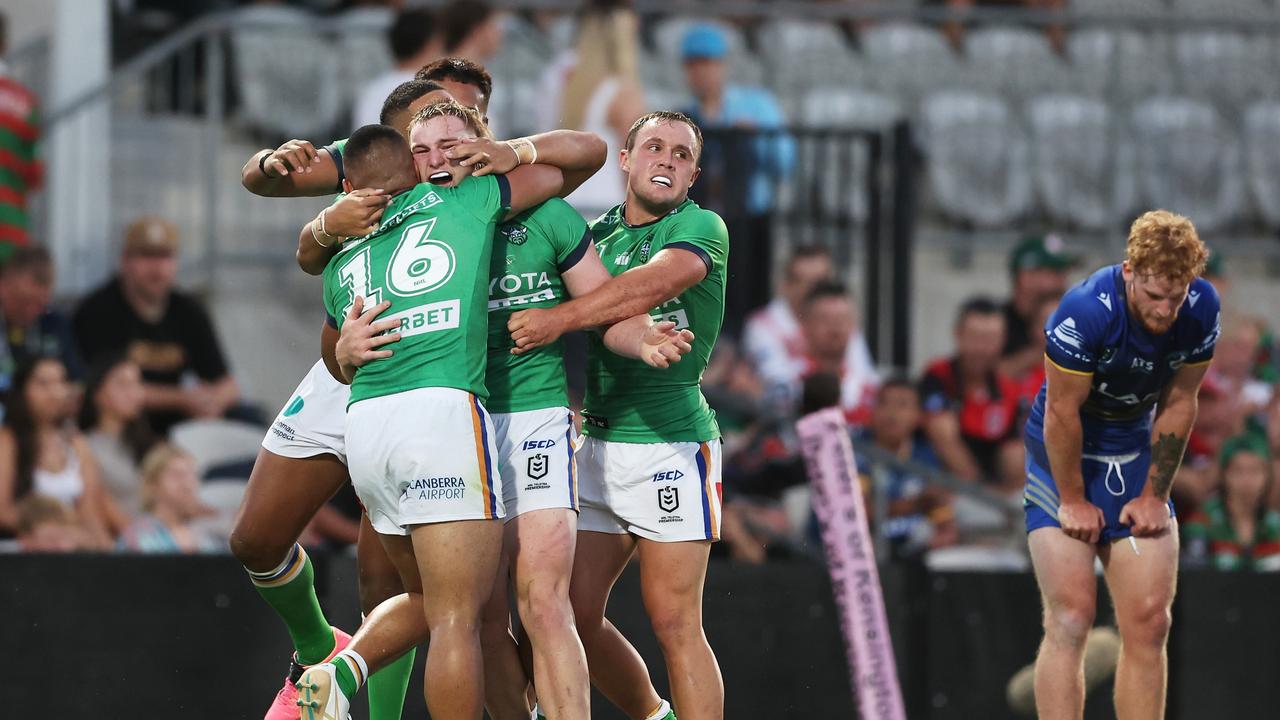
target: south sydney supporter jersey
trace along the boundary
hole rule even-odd
[[[488,283],[488,356],[486,384],[489,392],[487,410],[497,413],[511,413],[568,405],[566,377],[563,361],[563,344],[559,341],[522,355],[511,355],[513,344],[507,325],[510,315],[519,310],[554,306],[563,301],[566,293],[561,273],[570,269],[582,259],[591,243],[591,233],[581,215],[561,199],[554,198],[499,225],[494,240]]]
[[[1211,284],[1203,279],[1194,279],[1171,330],[1159,335],[1151,334],[1130,314],[1120,264],[1103,268],[1067,292],[1045,326],[1047,359],[1064,372],[1091,376],[1092,388],[1081,409],[1085,453],[1114,454],[1130,452],[1149,443],[1151,416],[1161,392],[1180,368],[1209,363],[1221,328],[1219,297]],[[1042,385],[1032,408],[1026,429],[1042,440],[1046,391]]]
[[[722,325],[729,246],[726,226],[719,216],[687,200],[662,218],[639,226],[629,226],[623,219],[623,205],[615,207],[591,224],[597,250],[607,270],[614,276],[648,262],[660,251],[673,248],[694,253],[708,268],[704,279],[650,312],[655,321],[675,321],[677,328],[688,328],[696,335],[692,350],[679,362],[666,369],[655,369],[638,360],[622,357],[607,351],[598,332],[588,334],[588,372],[583,433],[609,441],[640,443],[706,441],[720,437],[715,415],[702,395],[699,384]]]
[[[363,296],[367,308],[386,300],[392,304],[378,319],[399,318],[401,340],[392,346],[392,357],[375,360],[358,369],[351,386],[351,403],[420,388],[441,387],[460,389],[484,398],[488,321],[485,303],[494,230],[509,204],[509,188],[504,176],[469,177],[453,188],[421,184],[392,198],[377,232],[347,243],[329,263],[324,272],[324,300],[332,323],[339,328],[356,296]]]

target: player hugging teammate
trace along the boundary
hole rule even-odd
[[[325,383],[351,382],[346,412],[329,408],[328,428],[337,421],[352,479],[380,543],[363,543],[360,558],[397,570],[380,593],[361,593],[368,618],[350,642],[327,628],[307,578],[259,561],[299,597],[305,613],[264,593],[288,625],[299,651],[286,689],[305,718],[345,718],[350,699],[369,678],[372,707],[379,676],[393,672],[402,701],[408,667],[403,654],[429,637],[425,696],[434,718],[530,718],[529,679],[537,677],[537,708],[549,718],[589,718],[588,672],[605,695],[636,720],[675,716],[654,689],[642,659],[603,615],[606,596],[631,555],[638,550],[646,604],[669,666],[675,705],[686,719],[723,717],[720,673],[701,628],[701,595],[709,546],[719,533],[719,429],[697,386],[722,322],[727,238],[721,219],[687,200],[702,145],[697,127],[683,115],[660,112],[637,121],[621,159],[628,176],[626,201],[588,227],[561,199],[602,164],[604,143],[590,134],[558,131],[502,143],[489,137],[480,102],[459,104],[438,96],[456,90],[440,85],[402,86],[388,98],[391,126],[368,126],[324,151],[297,140],[246,163],[245,185],[276,195],[327,193],[340,178],[347,193],[301,230],[298,260],[309,273],[323,272],[329,323],[324,332]],[[591,328],[587,439],[574,438],[559,337],[564,331]],[[274,481],[275,493],[252,500],[257,506],[298,505],[292,489],[308,498],[296,516],[312,512],[334,488],[309,489],[300,472]],[[511,638],[506,592],[512,585],[527,644],[527,667]],[[294,631],[300,614],[329,639],[305,650]],[[399,704],[374,717],[399,717]]]

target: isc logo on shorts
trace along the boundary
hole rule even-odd
[[[679,470],[668,470],[655,473],[652,478],[652,482],[673,481],[681,479],[685,475]]]
[[[555,446],[557,442],[556,440],[526,440],[522,446],[522,450],[526,451],[540,449],[550,448]]]

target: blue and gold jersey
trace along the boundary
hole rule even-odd
[[[1220,330],[1220,303],[1213,285],[1200,278],[1194,280],[1170,330],[1158,336],[1149,332],[1129,313],[1121,265],[1113,265],[1100,270],[1067,292],[1045,326],[1047,359],[1064,372],[1092,376],[1092,389],[1081,409],[1085,453],[1124,453],[1149,445],[1152,412],[1161,392],[1180,368],[1210,362]],[[1046,391],[1042,385],[1031,411],[1026,431],[1042,441]]]

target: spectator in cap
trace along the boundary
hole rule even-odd
[[[15,248],[7,261],[0,268],[0,393],[9,390],[16,367],[35,356],[55,356],[61,360],[72,384],[79,383],[83,377],[83,365],[69,320],[63,313],[50,307],[54,278],[52,262],[48,251],[42,247],[31,246]],[[79,392],[72,392],[73,406]]]
[[[687,31],[680,46],[685,78],[696,103],[685,111],[707,133],[701,160],[702,173],[689,194],[695,201],[722,214],[735,247],[728,260],[725,330],[737,336],[748,312],[768,302],[772,248],[769,217],[777,184],[787,181],[795,162],[795,141],[782,131],[788,123],[774,95],[766,89],[727,83],[728,38],[713,24],[697,24]]]
[[[1068,284],[1068,271],[1077,265],[1079,258],[1067,253],[1060,238],[1051,234],[1029,236],[1016,245],[1010,255],[1011,297],[1003,306],[1006,332],[1001,365],[1001,370],[1010,377],[1022,377],[1031,367],[1042,364],[1042,351],[1039,345],[1032,342],[1033,335],[1043,334],[1045,328],[1035,325],[1044,304],[1051,301],[1056,305],[1066,291]]]
[[[164,435],[173,424],[188,418],[223,416],[236,403],[239,393],[235,380],[231,377],[209,315],[194,298],[173,288],[177,272],[177,228],[169,221],[156,217],[144,217],[133,222],[126,229],[118,274],[83,300],[73,316],[75,335],[86,358],[91,361],[105,353],[122,352],[141,367],[145,390],[145,405],[151,428]]]
[[[1280,515],[1267,507],[1265,500],[1272,481],[1268,447],[1265,439],[1251,432],[1230,438],[1224,443],[1219,456],[1221,484],[1218,496],[1207,501],[1202,508],[1188,516],[1182,530],[1185,558],[1191,563],[1202,563],[1224,571],[1244,570],[1267,571],[1280,570]]]

